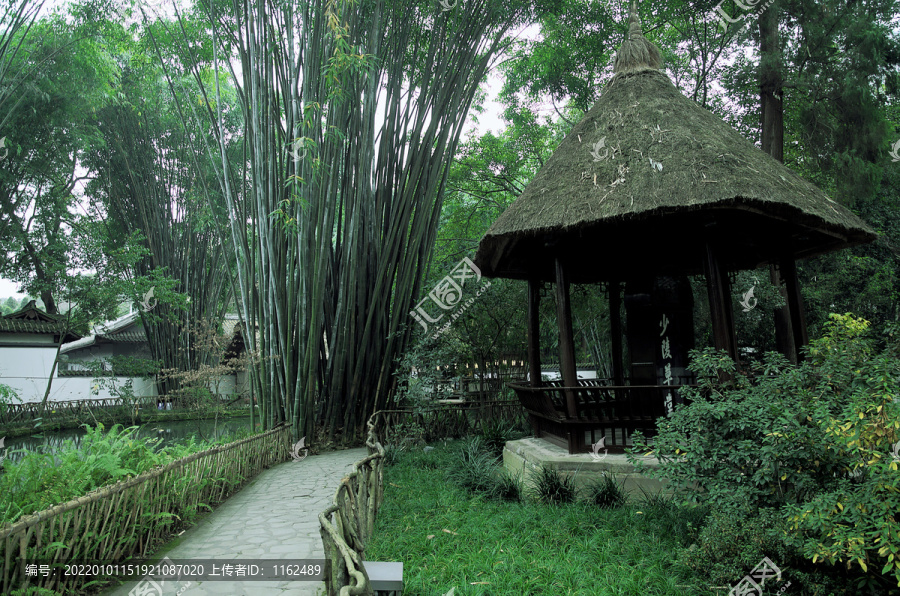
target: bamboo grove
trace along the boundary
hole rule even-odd
[[[164,371],[190,371],[215,362],[213,355],[198,344],[196,327],[201,321],[222,321],[231,288],[225,252],[213,227],[205,222],[211,219],[210,209],[222,209],[221,195],[210,196],[203,176],[213,176],[209,167],[194,160],[202,148],[192,131],[183,129],[177,118],[167,113],[170,90],[152,82],[157,68],[137,66],[125,69],[120,81],[121,101],[105,107],[101,114],[99,127],[104,139],[103,150],[88,153],[86,160],[99,174],[89,185],[91,195],[108,217],[108,233],[114,242],[118,236],[141,235],[148,248],[146,256],[135,263],[135,276],[145,280],[146,292],[151,286],[161,297],[156,308],[142,316],[152,353]],[[179,391],[177,379],[164,372],[158,376],[157,386],[162,395]],[[170,286],[191,297],[190,302],[178,305],[167,295],[166,278],[159,275],[164,272]]]
[[[369,414],[390,404],[395,383],[394,366],[411,338],[409,312],[415,305],[437,230],[449,163],[481,80],[508,40],[508,29],[524,22],[526,6],[481,0],[446,10],[432,3],[367,1],[247,2],[200,3],[201,15],[183,16],[164,34],[181,39],[182,53],[191,57],[184,73],[172,66],[166,73],[185,128],[197,130],[197,122],[210,122],[216,142],[208,145],[205,157],[213,162],[218,186],[205,196],[222,195],[224,211],[209,205],[233,269],[237,300],[248,329],[247,346],[257,357],[252,377],[267,427],[283,420],[293,422],[298,438],[323,426],[328,434],[359,435]],[[189,32],[201,16],[208,26],[213,48],[205,53],[191,44]],[[243,125],[237,136],[230,131],[227,97],[233,94],[240,109]],[[188,88],[196,88],[201,100],[191,95]]]

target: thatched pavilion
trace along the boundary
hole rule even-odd
[[[715,115],[684,96],[661,70],[660,50],[644,38],[633,4],[629,34],[617,53],[613,76],[595,105],[568,135],[516,201],[499,217],[481,241],[475,260],[484,276],[521,279],[529,281],[528,326],[529,380],[511,384],[531,417],[536,434],[578,453],[603,436],[608,447],[623,447],[633,429],[648,430],[680,400],[674,386],[687,367],[686,352],[693,336],[692,303],[685,276],[703,273],[706,277],[715,347],[737,360],[729,273],[775,264],[785,285],[791,332],[798,347],[808,341],[794,261],[873,240],[875,234],[863,221],[747,140]],[[604,283],[609,293],[614,379],[591,381],[577,380],[569,292],[570,283]],[[543,283],[555,281],[562,381],[541,382],[538,307]],[[624,284],[629,355],[629,378],[624,370],[620,311]]]

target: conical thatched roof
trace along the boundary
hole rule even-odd
[[[699,273],[707,237],[716,237],[724,266],[732,270],[754,268],[787,253],[802,258],[873,240],[875,234],[862,220],[752,144],[714,114],[685,97],[660,70],[659,52],[641,35],[639,22],[633,15],[630,34],[617,55],[616,73],[595,105],[573,129],[519,197],[496,221],[481,241],[475,261],[485,276],[552,279],[552,265],[555,255],[574,262],[573,281],[593,281],[629,277],[639,266],[644,273]]]

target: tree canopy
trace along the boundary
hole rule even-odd
[[[152,289],[161,308],[142,315],[155,355],[167,368],[194,369],[217,358],[193,342],[186,330],[197,320],[220,321],[227,311],[240,314],[254,362],[250,372],[266,425],[292,421],[299,436],[323,427],[329,435],[355,435],[371,411],[393,404],[404,354],[430,344],[409,311],[473,250],[491,223],[517,197],[610,80],[612,58],[625,33],[627,6],[616,2],[573,0],[531,3],[484,1],[454,4],[378,0],[333,0],[231,3],[205,0],[182,11],[107,0],[80,2],[49,12],[29,1],[6,13],[0,47],[0,119],[5,152],[0,169],[0,272],[55,313],[73,300],[77,276],[110,282],[109,290],[136,303]],[[638,6],[646,35],[661,48],[667,73],[682,92],[853,209],[882,233],[876,244],[805,262],[799,270],[812,329],[820,328],[833,310],[852,310],[876,323],[897,318],[897,167],[889,153],[897,137],[900,46],[894,24],[897,0],[846,3],[781,0],[753,13],[738,4],[674,0],[663,5]],[[441,357],[487,362],[523,351],[524,285],[499,279],[482,292],[439,340]],[[575,305],[581,350],[599,363],[607,357],[595,347],[608,331],[608,314],[593,290]],[[503,131],[467,134],[471,115],[484,113],[488,76],[502,81]],[[738,322],[744,344],[770,348],[773,340],[767,320],[756,313]],[[752,284],[774,309],[781,299],[764,277],[750,272],[735,287]]]

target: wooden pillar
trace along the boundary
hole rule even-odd
[[[611,352],[613,368],[613,384],[617,386],[624,385],[623,353],[621,315],[621,282],[617,281],[609,282],[610,335],[611,333]]]
[[[796,265],[793,255],[789,254],[782,257],[779,264],[780,272],[785,284],[787,304],[790,321],[790,327],[793,340],[794,355],[797,363],[801,361],[803,357],[800,348],[808,344],[809,340],[807,332],[805,314],[797,274]]]
[[[541,385],[540,337],[539,312],[541,283],[535,278],[529,279],[528,289],[527,328],[527,352],[529,363],[530,384],[533,388]]]
[[[721,267],[714,245],[708,240],[706,246],[706,257],[704,261],[704,272],[706,277],[713,330],[714,345],[717,350],[724,351],[734,360],[738,362],[731,301],[730,284],[727,274]]]
[[[559,334],[560,368],[564,387],[577,387],[577,375],[575,359],[574,340],[568,278],[564,267],[558,257],[555,262],[557,305],[557,314]],[[576,407],[575,394],[571,389],[565,392],[568,418],[576,418]]]
[[[784,280],[781,272],[779,268],[776,264],[771,264],[769,268],[770,270],[770,282],[779,292],[784,299],[785,305],[773,309],[773,318],[775,327],[776,343],[777,350],[793,363],[797,363],[796,356],[797,352],[792,331],[791,324],[790,308],[788,302],[787,291],[784,286]]]

